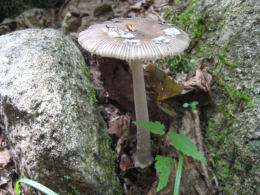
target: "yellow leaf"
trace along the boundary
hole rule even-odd
[[[157,98],[157,100],[164,100],[177,95],[181,94],[183,88],[180,86],[171,78],[165,73],[161,70],[157,68],[154,64],[149,64],[145,69],[145,75],[147,79],[148,82],[158,95]]]
[[[127,27],[129,31],[134,32],[135,32],[136,29],[135,28],[132,24],[126,24],[126,28]]]

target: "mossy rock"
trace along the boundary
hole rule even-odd
[[[259,18],[260,8],[258,0],[239,1],[225,0],[216,1],[206,0],[202,1],[196,0],[191,0],[187,6],[181,1],[179,1],[178,9],[172,10],[168,10],[168,19],[174,18],[175,19],[171,22],[187,31],[191,38],[191,47],[182,56],[178,56],[181,60],[177,59],[169,60],[166,62],[174,66],[173,70],[193,73],[202,63],[214,77],[214,82],[212,86],[212,90],[214,94],[214,99],[211,105],[204,109],[206,143],[210,153],[212,154],[213,170],[220,184],[220,191],[224,194],[255,194],[259,193],[260,177],[260,152],[259,148],[260,132],[260,105],[259,64],[260,58],[259,47],[260,37]],[[195,62],[190,69],[185,69],[188,58],[188,64],[193,60]],[[173,13],[177,14],[172,17]],[[203,29],[200,24],[204,25]],[[184,8],[180,6],[185,5]]]

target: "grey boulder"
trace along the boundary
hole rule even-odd
[[[6,134],[10,142],[13,157],[19,176],[33,179],[61,194],[77,193],[86,194],[119,194],[119,184],[115,172],[109,137],[106,133],[106,126],[97,108],[93,91],[83,57],[73,41],[58,31],[50,29],[29,29],[11,33],[0,37],[0,121],[4,126]],[[24,188],[25,192],[29,192],[31,188]]]

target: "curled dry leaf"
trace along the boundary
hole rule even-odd
[[[178,83],[182,83],[184,87],[179,100],[180,102],[184,103],[188,102],[189,103],[193,101],[197,101],[199,102],[199,106],[204,106],[208,104],[212,101],[213,97],[210,87],[211,79],[212,81],[212,76],[207,72],[206,68],[202,67],[201,68],[196,70],[195,74],[189,79],[186,78],[189,77],[185,74],[179,75],[177,75],[176,79]]]
[[[210,83],[212,79],[212,77],[207,71],[205,68],[199,68],[201,69],[197,69],[195,75],[187,81],[183,83],[184,87],[184,89],[182,92],[182,94],[185,94],[189,92],[194,90],[198,90],[202,91],[207,92],[211,99],[212,97],[212,93],[210,89]]]

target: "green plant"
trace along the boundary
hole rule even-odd
[[[169,132],[170,140],[173,145],[179,152],[179,158],[178,165],[175,182],[174,189],[174,195],[178,195],[179,193],[182,169],[183,159],[183,154],[187,155],[202,162],[205,166],[206,164],[206,160],[203,155],[199,152],[196,146],[192,143],[190,137],[186,136],[171,131]],[[157,189],[157,191],[159,191],[165,187],[168,182],[168,178],[170,174],[171,164],[172,166],[173,159],[165,156],[157,155],[156,157],[156,161],[155,166],[158,173],[159,171],[159,181]],[[164,125],[159,122],[139,122],[135,121],[134,124],[138,125],[143,128],[156,134],[163,135],[164,129],[165,129]]]
[[[17,195],[20,195],[19,184],[20,183],[24,183],[36,189],[45,194],[50,195],[58,195],[58,194],[54,192],[45,186],[35,181],[25,178],[22,178],[18,180],[15,184],[15,188]]]
[[[187,102],[182,105],[183,108],[188,108],[189,107],[194,110],[195,108],[196,110],[196,106],[200,103],[197,101],[192,101],[191,103],[187,103]]]
[[[178,1],[176,5],[168,8],[162,13],[166,21],[182,29],[188,33],[190,37],[191,42],[189,48],[183,53],[177,56],[170,58],[160,60],[160,65],[169,68],[171,72],[175,74],[180,73],[187,73],[190,75],[198,68],[200,67],[200,57],[205,57],[205,54],[210,55],[210,51],[209,49],[208,42],[206,39],[208,32],[212,31],[212,24],[209,12],[196,13],[196,4],[197,0],[192,0],[188,1]],[[194,59],[194,56],[191,51],[196,51],[197,55]]]
[[[192,69],[198,65],[198,61],[196,59],[192,58],[191,59],[184,54],[179,54],[179,55],[169,58],[163,58],[160,60],[160,64],[164,64],[165,66],[171,70],[171,72],[176,73],[176,74],[181,72],[182,73],[189,73]]]
[[[217,56],[221,62],[227,66],[231,67],[232,68],[236,68],[239,66],[237,64],[231,63],[227,60],[227,56],[228,48],[226,47],[224,47],[223,52],[218,54]]]

